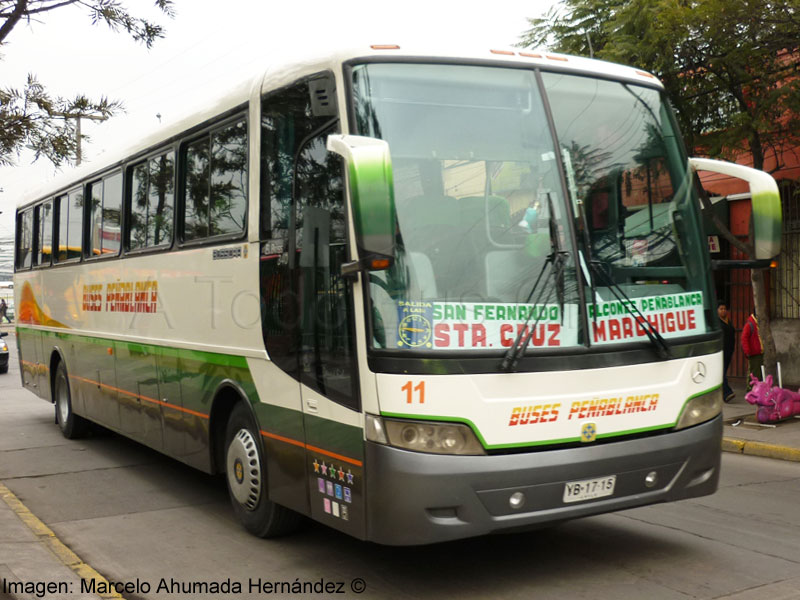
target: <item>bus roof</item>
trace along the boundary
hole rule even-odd
[[[335,70],[347,61],[390,59],[461,61],[484,64],[509,65],[535,65],[568,72],[619,79],[663,88],[661,82],[652,74],[634,68],[600,60],[542,51],[503,47],[457,47],[405,46],[401,44],[362,45],[323,54],[300,55],[297,59],[279,64],[267,62],[256,74],[218,96],[210,99],[203,111],[195,112],[143,136],[127,147],[116,149],[59,175],[51,181],[30,190],[18,203],[20,207],[51,195],[65,191],[78,182],[103,173],[130,158],[163,144],[195,126],[246,103],[254,93],[261,93],[261,89],[277,89],[307,75],[326,70]]]

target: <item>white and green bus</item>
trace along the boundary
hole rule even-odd
[[[720,471],[722,349],[695,172],[726,170],[750,182],[758,258],[779,254],[780,204],[773,178],[748,168],[688,158],[659,80],[635,69],[579,58],[505,50],[440,54],[390,45],[359,48],[270,68],[199,115],[73,172],[65,179],[23,201],[18,208],[15,286],[20,364],[24,386],[55,405],[56,420],[67,438],[79,437],[94,422],[209,473],[225,473],[234,511],[247,529],[260,537],[287,533],[305,516],[362,539],[397,545],[429,543],[501,531],[528,529],[573,518],[714,493]]]

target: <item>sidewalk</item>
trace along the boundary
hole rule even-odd
[[[101,598],[120,598],[115,594],[98,595],[82,592],[81,579],[98,579],[95,572],[81,561],[75,554],[55,537],[52,531],[24,507],[14,495],[4,485],[0,484],[0,598],[24,598],[45,597],[57,600],[97,600]]]
[[[751,455],[795,461],[800,461],[800,418],[792,418],[770,425],[759,425],[755,417],[756,407],[745,400],[745,384],[731,381],[731,386],[736,394],[734,401],[723,406],[724,427],[723,436],[723,450]]]
[[[0,600],[8,600],[44,597],[53,600],[97,600],[101,597],[108,598],[120,598],[118,594],[94,594],[82,592],[81,579],[101,581],[101,576],[83,561],[57,538],[52,530],[26,508],[24,504],[0,481]],[[0,332],[9,332],[8,336],[3,338],[12,348],[12,360],[16,361],[16,342],[13,325],[3,323],[0,327]],[[12,364],[8,374],[1,376],[19,378],[16,365]]]

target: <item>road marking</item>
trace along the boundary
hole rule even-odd
[[[73,570],[79,577],[88,582],[94,580],[96,589],[109,589],[108,581],[98,572],[87,564],[68,547],[58,539],[54,532],[37,517],[4,485],[0,482],[0,497],[35,535],[39,541],[45,546],[66,566]],[[111,598],[125,600],[124,597],[114,591],[96,594],[102,598]]]
[[[757,441],[745,440],[735,438],[723,437],[722,446],[722,450],[735,453],[798,462],[800,462],[800,449],[791,447],[761,442]]]

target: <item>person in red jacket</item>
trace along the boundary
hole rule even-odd
[[[747,357],[750,374],[761,380],[762,378],[761,372],[763,363],[763,345],[760,337],[757,320],[754,314],[751,313],[746,322],[742,330],[741,339],[741,345],[746,357]],[[750,377],[748,377],[747,387],[748,391],[751,389]]]

